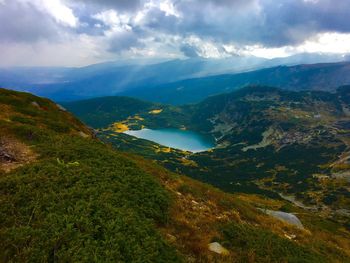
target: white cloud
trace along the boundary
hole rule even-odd
[[[286,57],[291,55],[290,48],[290,47],[270,48],[265,47],[257,45],[252,45],[254,46],[245,46],[243,50],[239,53],[242,55],[249,55],[270,59],[278,57]]]
[[[108,26],[110,31],[121,31],[125,30],[129,31],[133,28],[129,25],[131,20],[131,16],[127,14],[120,14],[115,10],[111,9],[109,10],[103,11],[94,15],[91,17],[102,22],[107,26]]]
[[[318,53],[341,54],[345,54],[350,53],[350,34],[334,33],[329,32],[327,33],[321,33],[312,38],[307,40],[299,45],[293,46],[285,46],[277,48],[270,48],[259,45],[251,45],[240,47],[233,45],[225,45],[223,46],[227,53],[241,55],[251,55],[270,59],[280,57],[285,57],[293,55],[300,53]]]
[[[227,55],[225,52],[221,52],[216,44],[211,41],[206,41],[196,36],[191,36],[182,40],[182,43],[193,47],[195,48],[198,56],[206,58],[221,58],[226,56]]]
[[[322,33],[317,35],[316,37],[306,41],[295,49],[300,52],[315,52],[332,53],[336,53],[340,54],[345,53],[350,53],[350,34],[338,33],[334,33],[328,32],[330,33]]]
[[[48,14],[53,17],[56,21],[57,22],[66,26],[73,27],[77,27],[78,25],[79,20],[74,14],[72,9],[67,6],[60,0],[17,0],[20,2],[33,5],[39,10]]]
[[[164,12],[165,12],[166,16],[170,16],[180,17],[180,13],[178,12],[174,6],[174,5],[171,1],[167,0],[165,1],[161,1],[159,4],[159,9]]]

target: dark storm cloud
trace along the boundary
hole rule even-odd
[[[158,9],[150,10],[145,19],[145,26],[170,34],[187,35],[191,34],[196,35],[202,38],[209,38],[223,43],[234,42],[240,44],[260,44],[266,46],[275,47],[287,45],[294,45],[302,42],[318,33],[327,32],[340,32],[345,33],[350,32],[350,24],[348,21],[348,15],[350,12],[350,5],[349,0],[338,0],[335,2],[331,0],[308,1],[300,0],[286,0],[282,1],[268,0],[178,0],[173,2],[175,8],[181,14],[181,18],[167,15]]]
[[[348,15],[350,12],[350,2],[347,0],[320,0],[316,2],[299,0],[287,0],[279,2],[270,0],[262,0],[262,14],[263,20],[261,25],[257,24],[252,40],[268,45],[275,46],[292,45],[302,42],[317,33],[329,32],[338,32],[345,33],[350,32],[350,23],[348,23]]]

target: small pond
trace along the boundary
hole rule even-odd
[[[165,146],[186,151],[195,152],[199,152],[208,150],[215,147],[215,143],[213,139],[209,136],[205,136],[195,132],[177,129],[143,129],[141,130],[130,130],[125,132],[126,134],[134,136],[138,138],[149,140]]]

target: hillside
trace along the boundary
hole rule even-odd
[[[199,78],[189,79],[161,85],[156,87],[145,88],[134,90],[129,90],[121,93],[121,95],[134,97],[155,102],[159,102],[167,104],[180,105],[191,103],[197,103],[205,99],[210,96],[226,92],[230,92],[249,85],[263,85],[276,87],[295,91],[310,90],[333,91],[339,86],[350,84],[350,62],[343,62],[341,63],[317,64],[290,66],[281,66],[242,73],[234,74],[221,75]]]
[[[283,198],[309,210],[320,211],[323,215],[347,223],[349,215],[350,195],[348,176],[350,148],[349,133],[349,94],[350,90],[348,86],[338,89],[337,94],[318,91],[308,92],[298,92],[286,91],[275,88],[258,86],[246,88],[229,94],[217,95],[193,106],[175,107],[152,105],[161,110],[158,114],[150,114],[150,110],[144,111],[140,110],[124,119],[118,118],[119,114],[115,111],[115,120],[99,131],[100,138],[110,142],[119,149],[142,155],[155,160],[171,170],[185,174],[230,192],[257,193],[277,199]],[[191,130],[212,136],[216,139],[217,147],[207,152],[193,153],[172,149],[144,140],[135,138],[122,133],[125,129],[146,128],[156,129],[168,127]],[[84,115],[78,115],[83,121],[90,110],[94,113],[94,109],[86,106]],[[177,114],[175,119],[183,121],[175,122],[168,116],[173,116]],[[119,98],[115,96],[114,101],[118,103]],[[120,125],[124,130],[117,130]],[[168,111],[174,111],[172,115]]]
[[[62,105],[68,109],[81,119],[88,125],[95,128],[103,128],[115,122],[121,121],[129,118],[129,125],[132,125],[130,121],[135,120],[135,129],[137,128],[138,114],[141,113],[147,113],[148,117],[147,120],[143,119],[144,125],[149,125],[157,123],[161,125],[175,126],[189,120],[183,120],[188,116],[178,108],[167,105],[163,105],[155,103],[140,100],[128,97],[114,96],[110,97],[104,97],[78,101],[62,103]],[[161,115],[157,114],[157,110],[161,107]]]
[[[252,195],[237,195],[225,194],[209,186],[170,172],[140,157],[115,151],[95,138],[93,132],[61,107],[48,100],[27,94],[0,89],[0,96],[0,155],[0,196],[2,204],[0,210],[0,257],[2,262],[74,261],[85,262],[115,261],[126,262],[240,262],[248,260],[252,262],[344,262],[349,259],[350,243],[348,231],[339,224],[310,213],[306,213],[282,200],[276,201]],[[257,208],[273,210],[287,209],[299,215],[304,225],[303,229],[273,218]],[[220,254],[210,251],[207,245],[212,242],[218,242],[225,247]]]

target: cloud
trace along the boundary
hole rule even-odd
[[[197,48],[188,44],[183,44],[180,48],[180,50],[185,56],[190,58],[199,57],[199,52]]]
[[[108,9],[112,8],[121,11],[134,11],[141,7],[142,7],[144,0],[71,0],[71,2],[79,2],[82,4],[95,6],[93,7],[97,8]]]
[[[108,40],[109,45],[108,50],[109,52],[116,53],[127,50],[137,47],[142,47],[144,46],[137,36],[134,32],[124,30],[119,32],[114,32]]]
[[[64,24],[62,25],[73,27],[77,27],[79,19],[74,15],[73,10],[65,5],[59,0],[49,0],[51,1],[43,0],[22,0],[22,2],[26,2],[34,4],[38,9],[48,13],[50,15],[59,23]]]
[[[136,47],[142,47],[141,35],[133,31],[132,17],[126,14],[119,14],[116,10],[110,9],[93,15],[93,18],[101,22],[107,27],[103,34],[106,36],[106,42],[108,42],[108,51],[111,52],[116,53]]]
[[[347,14],[350,13],[350,6],[347,0],[338,0],[336,5],[330,0],[311,1],[299,0],[286,0],[277,2],[274,0],[249,0],[245,1],[237,0],[177,0],[173,5],[178,15],[177,17],[168,17],[158,9],[150,10],[144,17],[144,24],[155,29],[172,34],[196,35],[201,38],[205,38],[214,39],[219,42],[227,43],[232,42],[243,45],[248,45],[259,44],[270,47],[280,47],[286,45],[300,44],[307,39],[320,33],[329,32],[350,32],[350,23],[348,23]]]
[[[59,47],[74,57],[75,53],[68,52],[69,47],[76,49],[77,45],[72,45],[71,41],[77,41],[86,53],[76,52],[75,61],[91,61],[84,56],[89,56],[97,61],[103,58],[110,60],[117,56],[188,57],[215,57],[256,55],[266,57],[286,56],[300,52],[320,52],[349,53],[349,45],[350,23],[348,23],[348,14],[350,10],[349,0],[326,0],[285,0],[281,1],[271,0],[0,0],[0,52],[10,50],[6,45],[16,46],[17,54],[25,54],[27,60],[31,51],[34,59],[43,50],[50,50],[50,47],[43,48],[44,44]],[[49,65],[53,61],[60,61],[55,52],[46,58]],[[74,63],[74,58],[69,59]],[[21,48],[25,51],[20,53]]]
[[[46,14],[35,8],[30,4],[22,2],[10,1],[5,1],[0,8],[0,42],[29,42],[36,41],[40,39],[51,39],[57,31],[58,27],[54,21],[48,16]]]
[[[32,44],[21,42],[9,44],[0,42],[0,51],[1,55],[0,66],[82,66],[115,59],[118,58],[112,54],[107,52],[107,47],[103,39],[99,37],[92,37],[85,35],[75,36],[73,35],[65,41],[55,42],[49,42],[44,40],[40,40]]]

